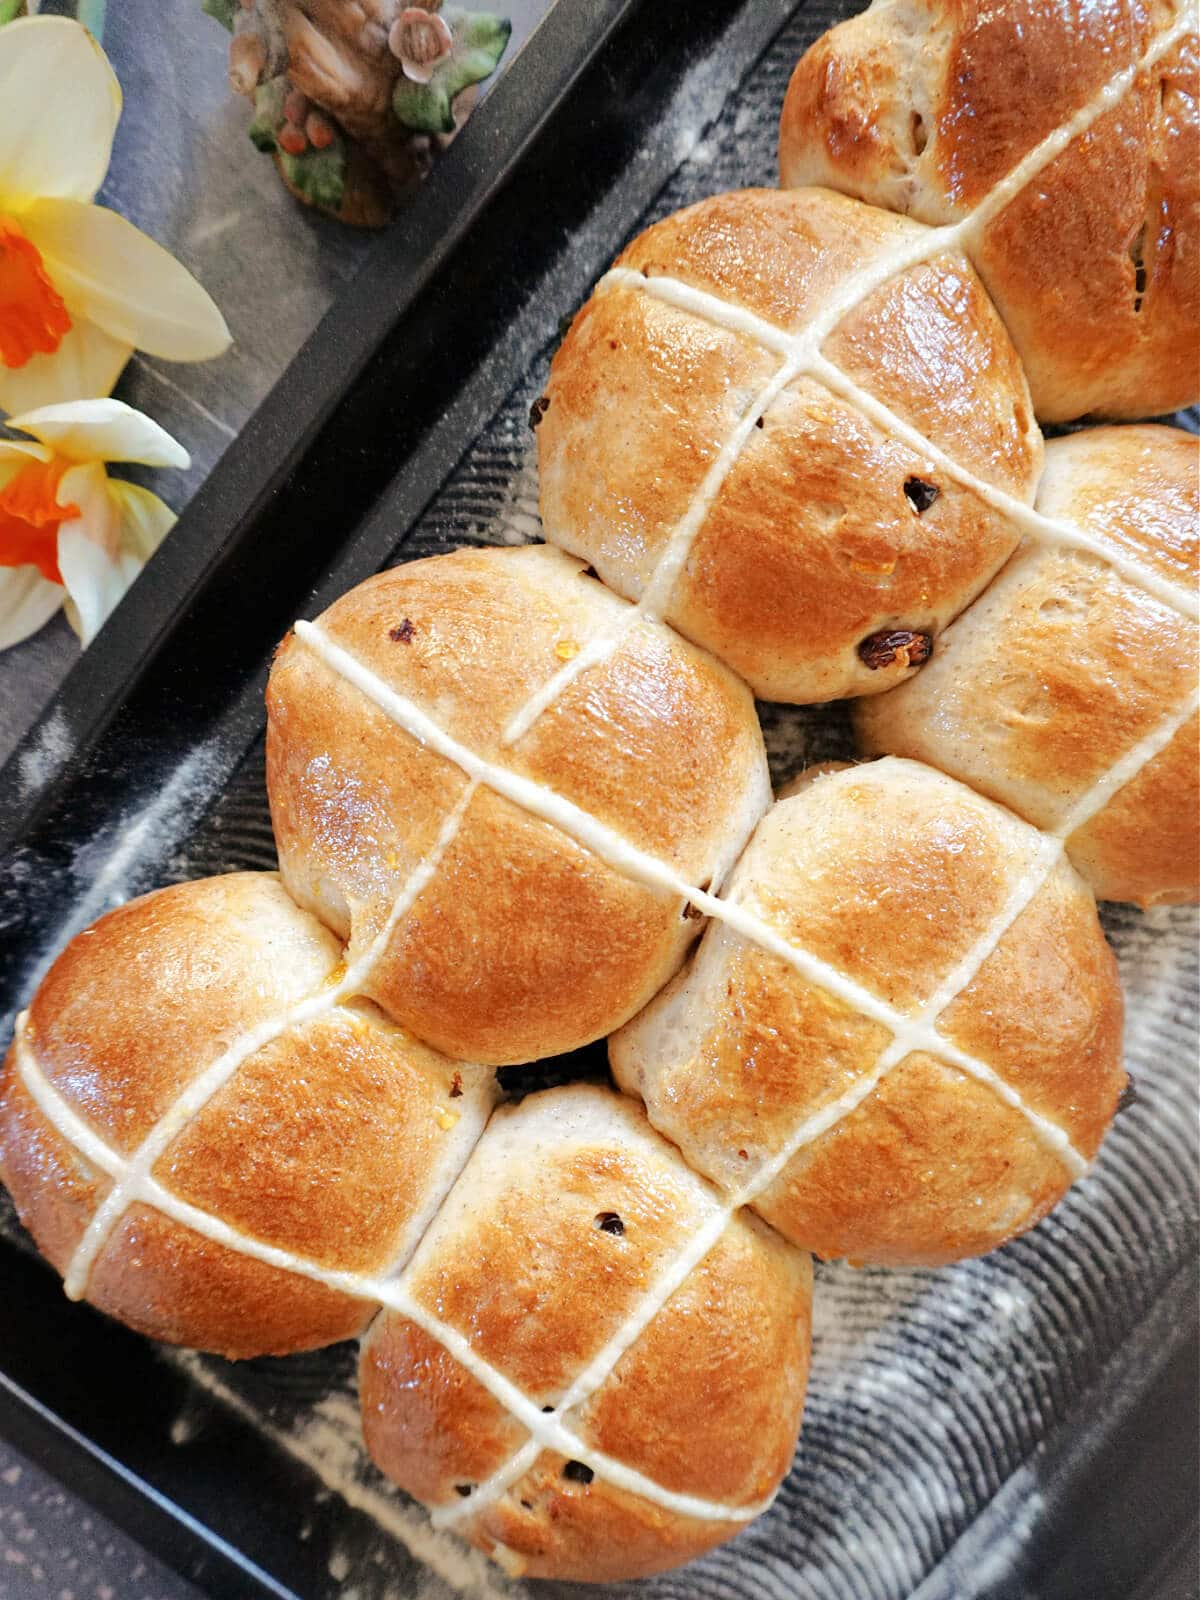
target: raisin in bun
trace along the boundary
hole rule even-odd
[[[1043,545],[1022,548],[980,599],[943,634],[937,655],[916,679],[889,695],[856,708],[857,731],[864,750],[918,757],[1001,801],[1040,828],[1065,833],[1068,855],[1099,897],[1149,905],[1200,898],[1200,743],[1195,705],[1198,666],[1196,623],[1084,551]],[[1195,593],[1200,515],[1200,441],[1178,430],[1155,426],[1090,429],[1049,443],[1037,510],[1085,528],[1116,554],[1136,556],[1150,571]]]
[[[410,1031],[450,1055],[497,1065],[550,1056],[602,1036],[639,1009],[675,971],[696,929],[680,896],[611,861],[640,851],[695,885],[721,879],[771,798],[761,734],[749,692],[725,668],[660,625],[647,622],[557,550],[533,548],[460,552],[404,565],[361,584],[282,646],[268,689],[267,779],[283,881],[296,900],[349,942],[348,960],[377,949],[363,990]]]
[[[1168,412],[1200,398],[1195,332],[1200,319],[1200,70],[1194,4],[1109,0],[1083,6],[1009,0],[999,6],[964,0],[881,0],[819,38],[796,67],[783,107],[780,136],[781,180],[786,187],[821,184],[930,224],[957,224],[985,205],[965,245],[1009,330],[1026,367],[1038,417],[1053,421],[1084,415],[1134,417]],[[1058,128],[1067,130],[1060,146],[1037,148]]]
[[[747,190],[703,200],[651,227],[626,249],[575,320],[553,362],[537,430],[545,537],[591,563],[604,581],[730,664],[763,699],[805,702],[878,692],[904,680],[928,655],[931,641],[996,572],[1019,540],[1010,516],[943,470],[947,455],[1012,501],[1031,500],[1042,452],[1023,373],[1003,327],[966,258],[952,251],[904,268],[927,238],[921,225],[822,190]]]
[[[1051,840],[952,779],[911,761],[889,760],[812,774],[766,815],[730,882],[729,897],[766,932],[712,922],[690,964],[643,1013],[609,1042],[619,1085],[644,1099],[651,1122],[730,1195],[749,1202],[789,1240],[824,1256],[891,1264],[936,1264],[987,1251],[1040,1220],[1095,1155],[1125,1081],[1121,1065],[1122,1000],[1114,960],[1100,929],[1092,896]]]
[[[600,1087],[575,1084],[498,1110],[404,1276],[415,1317],[383,1310],[364,1341],[359,1382],[366,1440],[375,1462],[405,1490],[434,1509],[434,1522],[452,1527],[516,1574],[596,1581],[628,1579],[681,1563],[736,1533],[768,1502],[790,1465],[800,1420],[809,1356],[811,1262],[747,1212],[732,1213],[648,1125],[639,1107]],[[450,1325],[464,1341],[457,1354],[422,1328],[428,1316]],[[471,1367],[479,1359],[508,1386],[502,1401]]]
[[[403,1264],[477,1138],[495,1095],[491,1073],[445,1060],[406,1034],[372,1006],[344,993],[340,947],[326,929],[293,904],[273,874],[242,873],[165,888],[111,912],[73,940],[56,960],[20,1022],[0,1083],[0,1175],[40,1249],[65,1276],[68,1290],[148,1335],[234,1357],[292,1353],[352,1336],[364,1329],[376,1306],[342,1282],[385,1274]]]

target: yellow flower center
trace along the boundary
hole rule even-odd
[[[69,465],[67,460],[52,459],[48,462],[32,461],[0,488],[0,567],[36,566],[46,579],[62,584],[57,558],[57,537],[60,524],[80,515],[80,508],[75,504],[59,505],[57,498],[60,482]]]
[[[72,323],[64,303],[47,274],[40,253],[11,218],[0,217],[0,363],[9,368],[21,368],[36,354],[54,354]]]

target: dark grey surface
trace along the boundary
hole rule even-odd
[[[19,1452],[0,1441],[0,1600],[202,1600],[200,1592],[163,1566]]]
[[[99,197],[167,247],[194,272],[222,309],[235,340],[229,352],[216,361],[178,366],[136,353],[115,391],[117,397],[149,413],[185,445],[193,460],[188,472],[129,471],[179,511],[359,266],[375,235],[344,227],[297,204],[283,189],[272,162],[253,148],[246,134],[251,107],[227,87],[227,33],[192,0],[123,0],[108,7],[104,43],[124,91],[124,107],[108,176]],[[0,655],[0,765],[51,697],[80,652],[76,637],[60,614],[28,641]],[[510,16],[514,30],[500,71],[511,63],[553,0],[471,0]]]

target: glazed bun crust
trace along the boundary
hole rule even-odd
[[[971,255],[1025,363],[1038,416],[1051,422],[1088,414],[1123,417],[1169,412],[1198,399],[1195,328],[1200,317],[1200,123],[1197,40],[1193,32],[1136,81],[1118,105],[1101,115],[984,227]],[[1182,11],[1171,5],[1109,0],[1085,8],[1016,0],[996,8],[971,0],[885,0],[823,34],[797,65],[785,99],[780,130],[780,177],[786,187],[822,184],[930,224],[960,221],[1047,136],[1091,102],[1120,69],[1135,63]]]
[[[157,891],[116,908],[71,941],[54,963],[31,1001],[28,1024],[42,1072],[116,1150],[129,1156],[194,1076],[212,1064],[235,1038],[315,991],[340,964],[339,943],[311,917],[300,915],[274,874],[239,873]]]
[[[284,883],[297,900],[348,941],[351,962],[380,941],[364,990],[399,1022],[446,1053],[495,1065],[543,1057],[583,1045],[635,1012],[675,971],[695,930],[678,897],[633,881],[562,831],[485,787],[473,792],[457,830],[438,843],[448,815],[467,789],[462,770],[415,739],[301,640],[291,638],[277,656],[268,692],[268,785]],[[471,751],[564,798],[695,883],[717,881],[732,863],[770,798],[764,751],[751,696],[730,672],[659,625],[645,623],[556,549],[464,551],[402,566],[370,580],[337,602],[319,622],[325,634]],[[626,628],[610,657],[580,673],[523,736],[505,744],[510,719],[590,640]],[[405,886],[437,846],[437,869],[405,913],[388,926]]]
[[[652,1124],[679,1145],[688,1161],[732,1194],[750,1182],[807,1120],[832,1110],[752,1203],[786,1238],[823,1256],[893,1264],[936,1264],[985,1251],[1037,1222],[1069,1186],[1071,1171],[1026,1115],[965,1069],[914,1047],[863,1096],[860,1088],[891,1039],[890,1029],[726,927],[713,923],[689,965],[643,1013],[610,1041],[610,1058],[620,1087],[644,1098]],[[990,932],[1037,856],[1038,834],[1010,814],[943,775],[911,762],[889,760],[820,774],[778,803],[759,826],[728,891],[790,941],[807,949],[908,1018],[918,1013],[957,966]],[[1122,1005],[1115,965],[1098,923],[1091,895],[1068,866],[1060,863],[937,1022],[944,1038],[997,1071],[1028,1109],[1063,1130],[1084,1160],[1094,1156],[1120,1094]]]
[[[809,1260],[744,1213],[730,1219],[714,1245],[620,1357],[609,1379],[563,1419],[584,1445],[630,1467],[664,1488],[731,1508],[730,1519],[689,1516],[606,1479],[564,1472],[568,1459],[546,1449],[501,1496],[471,1499],[528,1435],[476,1381],[399,1313],[383,1311],[364,1344],[360,1380],[366,1438],[373,1457],[404,1489],[434,1506],[460,1508],[455,1526],[511,1570],[526,1575],[605,1581],[641,1575],[684,1561],[740,1530],[737,1512],[768,1497],[791,1463],[807,1372],[811,1282]],[[574,1085],[498,1111],[412,1263],[406,1282],[418,1304],[441,1316],[541,1409],[558,1406],[574,1381],[636,1312],[664,1270],[719,1207],[717,1195],[650,1129],[640,1109],[597,1086]]]
[[[851,402],[803,375],[776,395],[708,504],[663,616],[683,633],[728,662],[762,698],[802,702],[879,692],[910,675],[907,657],[868,666],[858,652],[863,640],[898,628],[933,636],[981,589],[1018,542],[1006,519],[949,479],[923,452],[884,432]],[[720,326],[627,281],[609,281],[584,306],[554,359],[538,433],[542,520],[547,538],[591,563],[605,582],[630,599],[640,599],[675,530],[691,515],[737,426],[781,361],[736,327]],[[1041,457],[1025,381],[1006,334],[973,272],[962,257],[941,256],[898,275],[844,316],[822,349],[857,384],[974,472],[1017,498],[1030,498]],[[616,263],[647,281],[671,278],[797,335],[834,303],[856,271],[921,234],[917,225],[825,191],[748,190],[705,200],[658,223],[633,242]],[[937,499],[919,513],[908,496],[912,479],[933,486]]]
[[[338,944],[315,919],[295,907],[274,875],[248,873],[178,885],[129,903],[103,918],[69,945],[39,989],[5,1070],[0,1100],[0,1171],[24,1222],[48,1258],[63,1273],[112,1185],[69,1142],[32,1097],[19,1069],[18,1047],[29,1051],[37,1071],[110,1148],[127,1158],[199,1075],[245,1035],[336,981],[342,969]],[[447,1061],[403,1033],[369,1003],[333,1006],[249,1053],[240,1067],[168,1143],[150,1173],[173,1198],[217,1218],[243,1238],[277,1248],[329,1272],[376,1274],[401,1259],[465,1160],[495,1095],[487,1074]],[[150,1336],[236,1357],[307,1349],[355,1335],[374,1313],[371,1301],[254,1258],[135,1198],[110,1229],[86,1276],[86,1296],[96,1306]]]
[[[937,655],[909,685],[855,711],[860,744],[869,753],[891,752],[926,761],[1007,805],[1038,827],[1056,829],[1097,780],[1188,699],[1198,680],[1195,624],[1085,553],[1045,547],[1022,549],[988,590],[942,637]],[[1071,521],[1174,583],[1195,587],[1200,519],[1200,442],[1179,430],[1150,425],[1092,429],[1050,442],[1036,506],[1046,515]],[[1200,799],[1196,778],[1200,757],[1196,717],[1190,718],[1159,753],[1066,841],[1069,854],[1098,897],[1151,905],[1200,899]]]

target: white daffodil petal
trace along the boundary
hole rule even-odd
[[[0,363],[0,412],[16,414],[84,396],[103,396],[110,392],[132,352],[132,346],[111,337],[86,319],[76,318],[54,355],[35,355],[21,368],[8,368]]]
[[[38,631],[63,603],[65,592],[61,586],[43,577],[36,566],[24,565],[16,568],[0,568],[0,650],[6,649],[26,639]]]
[[[78,521],[92,541],[112,555],[116,555],[120,540],[120,513],[110,493],[110,483],[103,464],[92,462],[70,466],[60,480],[56,497],[59,507],[78,507],[78,517],[61,525],[64,529]]]
[[[71,499],[81,507],[81,517],[60,526],[57,549],[59,565],[67,592],[64,610],[86,649],[175,522],[175,516],[159,498],[139,486],[107,478],[98,466],[73,467],[63,477],[59,500]]]
[[[65,609],[69,621],[86,648],[128,590],[141,568],[141,563],[130,554],[119,551],[113,556],[91,540],[79,520],[61,525],[58,541],[58,559],[66,590]]]
[[[219,309],[198,282],[172,255],[112,210],[63,200],[46,200],[30,208],[21,218],[21,226],[41,254],[48,273],[72,315],[83,314],[113,337],[154,355],[173,361],[205,360],[221,354],[232,340]]]
[[[137,483],[126,483],[118,478],[109,478],[109,494],[120,518],[120,544],[125,555],[132,555],[144,567],[179,519],[157,496]]]
[[[119,540],[122,551],[144,564],[155,551],[177,520],[175,513],[157,496],[141,486],[110,478],[108,486],[109,495],[116,507],[120,522]]]
[[[10,427],[30,434],[52,448],[55,453],[75,462],[100,461],[134,462],[150,466],[186,469],[191,464],[187,451],[153,420],[122,402],[110,398],[67,402],[12,416],[7,420]]]
[[[33,441],[0,439],[0,473],[6,473],[9,477],[32,461],[43,462],[50,460],[53,453],[49,448]],[[7,481],[7,477],[2,477],[0,483]]]
[[[0,210],[20,214],[31,201],[42,196],[88,202],[97,192],[108,168],[113,137],[121,111],[120,87],[106,57],[84,28],[72,20],[50,16],[21,19],[7,24],[0,35]]]
[[[122,513],[111,493],[111,485],[103,465],[92,463],[70,467],[59,482],[58,504],[78,506],[79,516],[60,524],[57,546],[58,565],[67,593],[63,610],[86,648],[131,584],[141,564],[133,554],[121,550]]]

